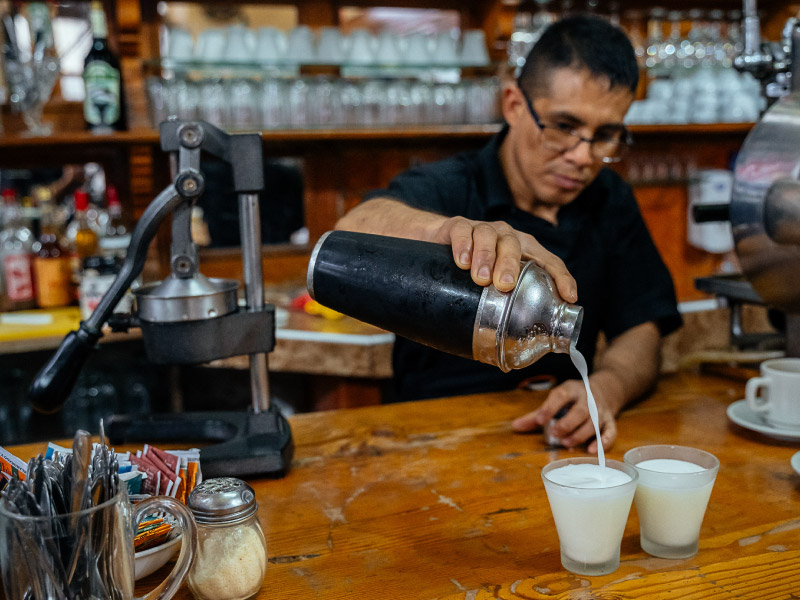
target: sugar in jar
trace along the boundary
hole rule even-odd
[[[265,575],[267,563],[266,543],[257,515],[258,507],[253,489],[244,481],[234,478],[223,477],[205,480],[190,493],[187,503],[194,515],[198,531],[198,544],[195,561],[188,575],[188,584],[196,600],[244,600],[256,594],[260,589]]]

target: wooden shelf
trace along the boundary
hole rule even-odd
[[[630,129],[634,136],[639,135],[707,135],[734,134],[747,134],[756,123],[710,123],[708,124],[674,124],[652,125],[639,125],[631,126]]]
[[[423,140],[427,139],[487,137],[496,133],[502,128],[500,124],[480,125],[435,125],[415,127],[391,127],[354,129],[309,129],[262,131],[262,138],[265,143],[282,142],[357,141],[404,139]],[[159,141],[158,131],[150,129],[140,129],[100,135],[85,132],[62,132],[46,137],[28,137],[16,135],[7,135],[0,137],[0,150],[13,148],[112,145],[126,146],[139,144],[158,145]],[[660,125],[638,125],[629,127],[633,134],[641,136],[660,135],[703,135],[746,134],[753,127],[754,123],[719,123],[714,124]]]

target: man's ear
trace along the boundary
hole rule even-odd
[[[505,122],[513,126],[522,118],[527,110],[526,103],[521,91],[517,85],[513,83],[506,83],[503,88],[501,100],[501,109]]]

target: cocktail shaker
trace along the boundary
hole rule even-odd
[[[462,270],[455,264],[450,246],[406,239],[334,230],[323,235],[313,250],[307,276],[307,287],[312,298],[323,305],[433,348],[496,366],[505,372],[528,366],[549,352],[569,353],[579,334],[583,313],[581,306],[563,302],[551,278],[542,268],[529,261],[523,263],[517,285],[511,292],[501,292],[492,285],[482,287],[472,281],[469,271]]]

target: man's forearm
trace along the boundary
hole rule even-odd
[[[617,414],[629,403],[645,394],[654,384],[659,372],[660,362],[660,334],[656,325],[650,322],[638,326],[624,333],[611,342],[590,379],[592,387],[602,389],[604,398],[608,399],[609,407]]]
[[[376,198],[360,204],[336,222],[335,229],[345,230],[426,241],[433,241],[434,234],[445,221],[446,217],[414,208],[394,199],[386,198]]]

